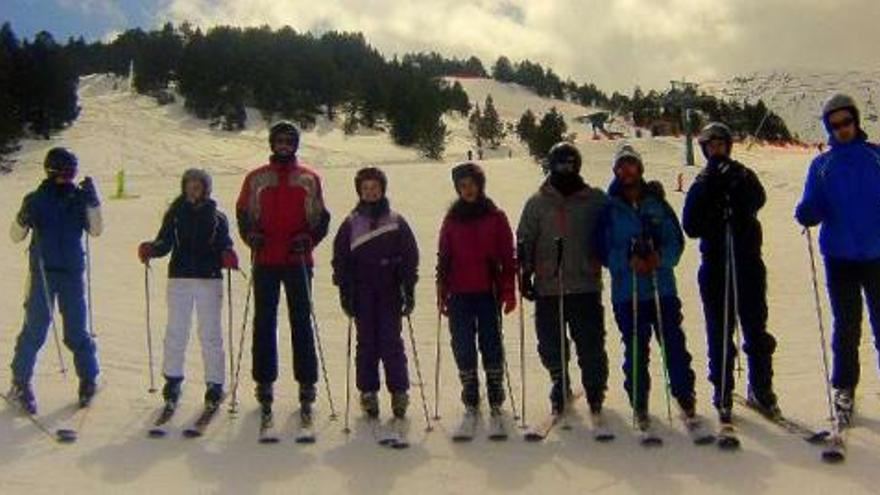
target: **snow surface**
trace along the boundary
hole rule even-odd
[[[142,265],[134,257],[137,243],[156,234],[164,208],[178,191],[178,175],[188,166],[204,166],[215,174],[215,197],[229,213],[245,172],[266,159],[265,128],[256,119],[249,122],[253,129],[236,135],[208,129],[205,124],[185,115],[179,104],[159,108],[150,99],[125,93],[106,76],[90,76],[81,82],[83,117],[53,141],[25,142],[16,171],[0,178],[0,223],[11,223],[23,195],[40,181],[42,156],[51,145],[68,145],[81,156],[82,173],[96,177],[106,198],[112,194],[114,173],[124,166],[133,200],[105,200],[105,235],[92,241],[95,321],[105,384],[77,445],[57,445],[7,408],[0,406],[0,492],[5,493],[515,493],[873,493],[880,482],[880,417],[876,415],[878,387],[874,351],[865,345],[863,383],[859,390],[861,411],[845,465],[822,465],[818,449],[786,434],[747,411],[740,411],[743,451],[734,454],[692,445],[677,421],[666,424],[658,356],[654,349],[652,406],[667,441],[662,450],[643,450],[629,428],[629,409],[622,388],[620,339],[606,299],[606,319],[611,368],[607,408],[618,441],[604,446],[593,442],[585,425],[586,408],[580,403],[572,432],[555,431],[545,444],[525,444],[516,434],[505,444],[488,443],[483,437],[469,445],[453,445],[447,438],[460,413],[457,380],[445,327],[442,331],[441,422],[426,436],[417,389],[412,389],[412,447],[405,452],[378,448],[353,407],[354,433],[344,436],[341,421],[330,423],[323,387],[319,401],[318,444],[304,447],[292,443],[295,388],[291,375],[288,325],[280,324],[282,376],[277,385],[278,422],[285,427],[283,444],[258,446],[256,406],[252,393],[249,352],[244,353],[241,414],[233,419],[222,413],[203,440],[182,440],[176,433],[163,440],[146,439],[146,427],[161,401],[148,392]],[[779,340],[776,364],[777,389],[784,411],[814,425],[824,425],[826,414],[816,322],[804,237],[791,218],[811,152],[803,150],[755,147],[736,156],[759,171],[770,198],[763,212],[770,295],[770,327]],[[353,170],[367,163],[380,164],[389,172],[392,204],[411,221],[420,242],[422,258],[414,321],[429,403],[433,408],[433,358],[437,332],[432,279],[437,228],[453,195],[448,170],[468,150],[465,119],[451,119],[451,143],[445,163],[424,162],[411,150],[393,146],[384,134],[348,137],[327,122],[304,134],[302,156],[322,172],[334,230],[354,203]],[[337,410],[344,408],[345,324],[330,277],[328,241],[318,248],[315,287],[316,308]],[[0,384],[7,383],[14,344],[22,319],[22,293],[27,274],[24,246],[0,241],[0,329]],[[485,161],[490,193],[516,223],[524,201],[542,178],[519,144],[512,144],[513,156]],[[698,261],[697,244],[690,241],[678,271],[689,343],[698,377],[699,410],[710,417],[702,315],[695,278]],[[43,419],[54,424],[71,414],[76,380],[59,375],[50,338],[41,356],[35,381]],[[669,138],[634,142],[647,159],[649,175],[663,180],[673,206],[679,211],[684,196],[673,191],[679,172],[688,184],[697,170],[681,166],[682,144]],[[538,422],[547,413],[547,376],[537,359],[530,304],[527,308],[526,351],[529,421]],[[524,90],[483,81],[465,85],[478,102],[490,90],[506,119],[513,119],[538,100]],[[614,143],[583,138],[578,143],[585,156],[584,176],[593,184],[607,185]],[[194,417],[201,401],[201,362],[194,338],[187,365],[189,379],[176,426]],[[155,352],[159,357],[165,316],[165,261],[154,263],[152,291]],[[507,347],[519,405],[519,326],[515,316],[505,319]],[[234,277],[235,339],[237,347],[246,290],[243,278]]]

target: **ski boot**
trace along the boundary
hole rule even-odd
[[[313,414],[313,408],[317,395],[317,391],[314,385],[301,385],[299,392],[300,411],[301,421],[304,425],[311,425]]]
[[[380,414],[380,409],[378,395],[376,392],[362,392],[360,399],[360,405],[363,412],[368,419],[377,419]]]
[[[214,383],[207,383],[206,390],[204,396],[204,401],[205,409],[213,410],[218,409],[224,398],[223,384]]]
[[[258,383],[256,387],[255,394],[256,399],[260,406],[263,415],[271,415],[273,400],[274,402],[273,383]]]
[[[9,399],[17,404],[28,414],[33,415],[37,414],[37,408],[36,399],[32,388],[29,382],[13,380],[11,388],[8,394]]]
[[[461,371],[459,375],[462,386],[461,399],[466,408],[478,408],[480,401],[479,382],[478,375],[476,370],[469,370],[467,371]]]
[[[184,377],[175,377],[165,376],[166,381],[162,393],[167,408],[172,409],[176,409],[181,395],[181,385]]]
[[[565,391],[563,394],[562,385],[562,381],[554,379],[550,394],[550,397],[552,414],[557,415],[564,414],[571,406],[571,402],[573,398],[573,394],[570,387],[570,382],[567,382]]]
[[[716,440],[714,433],[710,431],[705,420],[696,414],[696,402],[693,397],[679,398],[678,401],[681,421],[692,440],[695,445],[707,445],[712,443]]]
[[[78,404],[80,408],[89,407],[97,391],[97,382],[93,379],[81,379],[79,384],[78,393]]]
[[[646,410],[638,410],[635,414],[636,427],[640,436],[640,443],[646,447],[652,447],[661,446],[663,442],[662,438],[657,433],[654,427],[649,414]]]
[[[405,392],[396,392],[391,394],[391,406],[393,415],[395,419],[401,420],[405,419],[409,403],[409,397],[408,393],[404,391]]]
[[[840,429],[849,428],[852,424],[854,412],[855,401],[854,390],[850,388],[835,389],[834,398],[834,406],[836,419]]]
[[[748,402],[761,414],[771,419],[775,419],[782,416],[782,412],[778,405],[777,397],[771,388],[764,390],[760,390],[756,388],[749,387],[747,398]]]

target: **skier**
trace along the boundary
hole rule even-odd
[[[198,329],[203,359],[206,388],[204,399],[206,409],[216,409],[224,398],[225,365],[221,319],[223,295],[222,269],[238,269],[238,261],[229,232],[228,220],[211,197],[213,180],[205,170],[189,169],[181,177],[181,192],[165,213],[159,232],[154,240],[140,243],[137,254],[142,263],[149,264],[150,260],[172,254],[168,269],[167,303],[168,307],[168,323],[165,335],[163,373],[165,381],[162,394],[168,408],[176,409],[181,393],[181,385],[184,379],[184,364],[193,308],[198,316]]]
[[[253,263],[252,279],[255,303],[252,354],[252,374],[256,384],[256,397],[264,413],[270,414],[274,396],[273,385],[278,375],[277,336],[277,311],[282,283],[286,294],[293,344],[294,378],[298,382],[301,419],[304,424],[311,423],[318,371],[310,300],[313,263],[312,251],[327,234],[330,216],[324,204],[321,181],[318,173],[298,159],[299,131],[291,122],[281,121],[272,126],[269,133],[269,144],[272,152],[270,163],[249,173],[244,181],[237,203],[237,222],[241,237],[252,251]]]
[[[683,214],[683,228],[689,237],[701,239],[702,264],[699,270],[699,282],[704,311],[709,352],[709,378],[715,388],[713,401],[723,425],[730,425],[734,385],[733,367],[736,351],[733,340],[737,317],[741,322],[744,341],[743,350],[748,358],[748,400],[767,416],[780,416],[780,412],[772,384],[773,373],[772,358],[777,343],[767,329],[766,270],[762,257],[762,228],[757,214],[766,201],[764,188],[754,172],[731,157],[733,138],[730,128],[723,123],[712,122],[702,130],[698,140],[707,163],[687,192]]]
[[[340,227],[334,240],[333,281],[339,289],[340,304],[345,314],[357,323],[357,350],[356,355],[357,387],[361,394],[361,406],[367,417],[375,419],[380,415],[378,393],[380,386],[379,368],[380,360],[384,367],[387,387],[391,395],[391,408],[395,419],[404,420],[409,402],[409,378],[402,332],[401,318],[412,314],[415,304],[415,286],[418,275],[418,249],[415,237],[405,219],[398,213],[392,210],[386,195],[388,181],[384,172],[377,168],[367,167],[358,171],[355,177],[355,190],[359,197],[359,203]]]
[[[609,188],[609,204],[602,217],[600,235],[603,264],[609,268],[611,276],[613,309],[625,349],[624,365],[625,387],[633,406],[638,427],[648,435],[653,435],[648,409],[650,385],[648,370],[651,337],[655,332],[664,354],[663,365],[667,368],[672,395],[676,398],[686,427],[690,433],[700,428],[701,422],[696,414],[695,377],[681,324],[683,319],[674,271],[684,249],[684,238],[678,218],[666,200],[662,184],[657,181],[645,182],[643,158],[631,145],[622,145],[615,155],[612,163],[614,178]]]
[[[29,282],[25,305],[25,321],[17,340],[12,366],[12,385],[9,396],[31,414],[37,414],[37,405],[31,382],[37,354],[45,342],[53,316],[56,300],[60,308],[63,324],[63,342],[73,354],[76,372],[79,379],[78,402],[80,407],[88,407],[96,391],[99,369],[96,346],[88,331],[84,281],[85,259],[83,235],[99,236],[103,229],[99,195],[94,181],[86,176],[77,186],[74,182],[78,169],[78,159],[69,149],[57,147],[50,150],[45,157],[44,166],[47,177],[36,190],[26,195],[10,231],[13,242],[23,242],[32,230],[29,252]]]
[[[502,407],[506,397],[504,386],[504,353],[500,322],[500,310],[509,315],[516,308],[515,285],[515,265],[513,235],[506,214],[485,194],[486,178],[481,167],[473,162],[465,162],[452,169],[452,180],[458,197],[448,209],[440,231],[437,269],[438,304],[440,312],[448,317],[452,340],[452,348],[462,386],[461,399],[466,411],[461,424],[454,436],[456,440],[468,440],[472,435],[479,413],[480,398],[478,368],[478,348],[485,375],[492,434],[502,435],[504,417]]]
[[[814,159],[808,171],[803,197],[796,209],[797,221],[806,227],[821,225],[820,245],[825,261],[827,283],[834,321],[834,330],[832,339],[834,403],[839,421],[846,427],[850,424],[854,408],[855,390],[860,376],[859,345],[861,341],[862,295],[864,291],[875,339],[880,339],[880,205],[876,204],[880,191],[880,146],[867,141],[867,136],[861,126],[860,113],[855,101],[847,95],[839,94],[829,99],[823,109],[823,121],[829,136],[829,150]]]
[[[552,413],[557,416],[565,413],[572,396],[568,367],[569,352],[568,337],[562,342],[562,330],[567,324],[576,347],[582,382],[594,424],[601,428],[603,407],[608,377],[608,361],[605,345],[604,310],[601,300],[601,265],[598,255],[598,222],[607,202],[605,193],[588,185],[580,175],[582,161],[580,153],[572,143],[562,142],[553,146],[544,162],[548,176],[538,191],[526,201],[517,231],[519,249],[523,297],[535,303],[535,322],[538,340],[538,350],[542,363],[549,373],[552,383],[550,397]],[[560,315],[560,302],[565,313]]]

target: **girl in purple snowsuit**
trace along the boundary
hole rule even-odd
[[[361,394],[361,406],[367,417],[378,418],[379,362],[383,364],[394,416],[403,419],[407,410],[409,382],[407,363],[402,335],[402,318],[410,315],[415,307],[414,290],[417,279],[418,249],[414,235],[403,216],[391,210],[386,196],[387,178],[380,169],[370,167],[359,170],[355,178],[355,187],[359,197],[359,203],[340,227],[334,240],[333,279],[340,292],[340,301],[343,311],[355,321],[357,329],[356,363],[357,387]]]

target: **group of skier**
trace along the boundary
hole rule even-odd
[[[545,161],[546,179],[526,202],[514,235],[505,213],[489,198],[486,176],[479,165],[469,161],[451,169],[455,195],[440,228],[436,268],[437,312],[448,318],[452,351],[458,371],[465,414],[453,438],[472,439],[481,404],[480,361],[483,369],[491,435],[504,436],[506,389],[511,387],[501,322],[525,299],[534,303],[538,355],[550,378],[551,423],[563,418],[577,399],[569,372],[570,340],[574,343],[583,391],[597,440],[613,439],[602,418],[609,372],[602,295],[602,267],[610,270],[612,308],[624,348],[623,372],[635,424],[647,442],[660,442],[651,427],[649,356],[652,337],[657,337],[668,393],[676,400],[684,425],[699,444],[713,439],[696,410],[695,376],[682,325],[682,304],[677,292],[675,270],[684,249],[685,236],[700,240],[702,259],[698,278],[706,324],[712,403],[719,413],[720,440],[736,444],[732,420],[739,329],[748,366],[748,392],[744,401],[769,417],[782,417],[772,382],[775,339],[767,330],[766,270],[762,257],[762,227],[757,215],[767,199],[757,174],[732,158],[734,135],[724,123],[706,125],[698,139],[707,163],[687,193],[681,224],[658,182],[646,179],[646,161],[632,145],[622,145],[612,159],[613,179],[606,193],[583,181],[579,149],[566,141],[553,146]],[[253,301],[252,375],[266,428],[272,424],[273,384],[278,377],[277,318],[281,286],[287,298],[302,424],[310,426],[323,354],[316,325],[312,292],[313,249],[328,235],[330,220],[319,175],[297,156],[300,134],[294,125],[283,121],[270,129],[271,162],[247,174],[236,204],[237,231],[250,252]],[[834,319],[834,409],[842,425],[851,423],[859,366],[858,351],[864,290],[875,335],[880,336],[880,147],[867,141],[854,100],[837,94],[822,109],[831,148],[813,161],[795,218],[807,228],[822,224],[821,240]],[[377,167],[359,169],[354,180],[357,204],[338,229],[333,242],[333,278],[342,311],[356,327],[356,384],[365,416],[379,418],[380,364],[390,396],[393,420],[401,424],[407,413],[410,384],[403,326],[414,310],[420,248],[405,218],[389,206],[387,176]],[[56,299],[64,321],[64,342],[74,354],[81,406],[87,407],[96,389],[98,371],[95,344],[88,331],[83,276],[87,257],[82,238],[101,233],[100,199],[90,178],[75,186],[77,160],[70,151],[56,147],[45,158],[46,180],[26,198],[12,226],[12,239],[20,243],[31,230],[30,275],[25,322],[16,346],[10,399],[32,414],[37,409],[31,382],[36,354],[47,338]],[[226,218],[211,198],[211,176],[193,168],[182,175],[180,196],[168,207],[157,236],[137,247],[141,262],[171,254],[167,291],[168,321],[164,342],[163,395],[169,416],[177,406],[184,377],[184,358],[193,308],[197,314],[205,372],[205,408],[214,412],[227,394],[222,324],[223,272],[240,268]],[[532,431],[540,439],[547,430]]]

